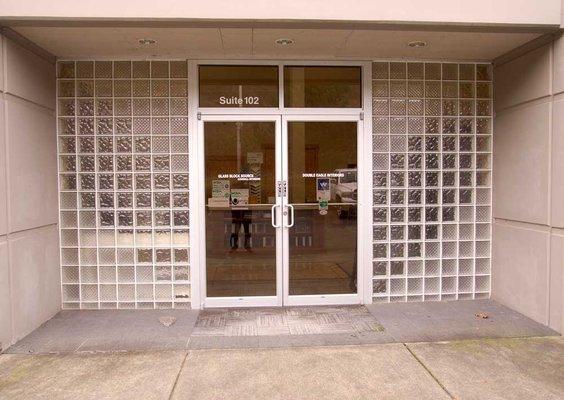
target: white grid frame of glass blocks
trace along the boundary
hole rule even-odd
[[[188,140],[188,89],[186,61],[59,61],[57,71],[57,117],[62,298],[64,309],[133,308],[189,308],[191,290],[189,257]]]
[[[492,69],[490,64],[433,62],[374,62],[373,67],[373,302],[443,300],[488,298],[490,294],[491,251],[492,147]]]

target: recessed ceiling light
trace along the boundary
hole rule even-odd
[[[427,42],[423,41],[411,41],[410,43],[409,41],[407,45],[410,47],[425,47],[427,46]]]
[[[294,39],[284,38],[278,38],[280,39],[276,39],[275,42],[277,44],[283,46],[291,45],[295,43]]]
[[[157,43],[157,40],[149,38],[142,38],[138,40],[138,43],[141,45],[153,45]]]

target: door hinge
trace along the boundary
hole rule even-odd
[[[201,120],[202,115],[201,112],[198,112],[197,115],[197,120]]]
[[[364,120],[364,112],[360,112],[359,118],[361,119],[359,120]]]

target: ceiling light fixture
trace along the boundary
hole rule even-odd
[[[153,45],[157,43],[157,40],[148,38],[142,38],[138,40],[138,42],[139,44],[145,46],[149,45]]]
[[[425,47],[427,46],[427,42],[423,41],[412,41],[407,43],[407,45],[410,47]]]
[[[291,45],[295,43],[294,39],[284,38],[280,38],[275,40],[275,43],[282,46],[286,46]]]

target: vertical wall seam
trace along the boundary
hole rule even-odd
[[[547,207],[548,207],[548,221],[549,231],[547,245],[547,273],[546,308],[546,325],[550,326],[551,322],[551,279],[552,257],[552,200],[553,188],[552,186],[554,169],[553,162],[553,156],[554,126],[553,122],[554,96],[554,64],[555,60],[554,56],[555,46],[555,40],[550,44],[549,59],[549,91],[550,99],[549,104],[548,127],[549,131],[548,140],[548,163],[549,163]]]

